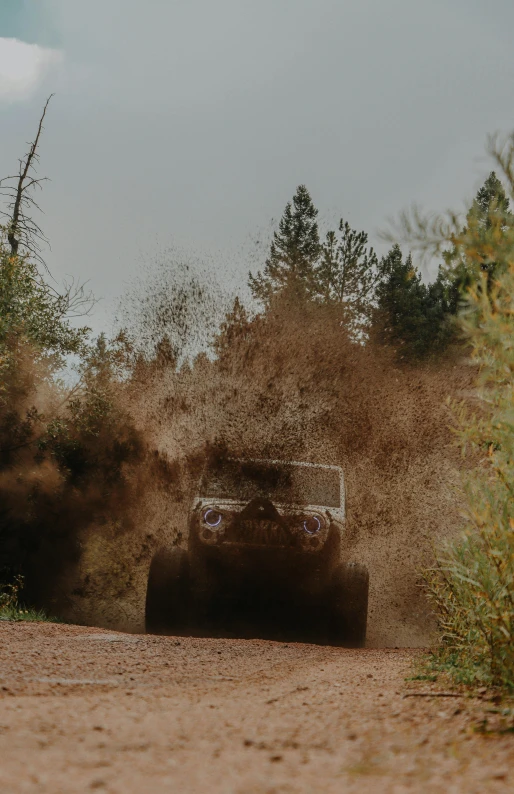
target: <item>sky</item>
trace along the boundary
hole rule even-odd
[[[153,262],[187,256],[231,288],[245,288],[247,269],[265,258],[265,249],[255,249],[254,241],[265,237],[300,183],[306,184],[321,215],[333,223],[341,216],[368,232],[373,243],[389,218],[415,202],[429,209],[462,208],[492,169],[484,153],[487,133],[514,130],[514,57],[511,44],[514,16],[513,0],[496,0],[494,8],[483,0],[434,0],[427,4],[407,0],[75,0],[0,0],[0,176],[11,172],[34,134],[45,98],[53,92],[40,149],[40,175],[51,177],[39,199],[45,215],[39,220],[52,246],[44,257],[55,279],[70,275],[86,281],[100,300],[91,322],[96,330],[107,328],[119,295]]]

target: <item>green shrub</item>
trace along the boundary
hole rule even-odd
[[[481,405],[473,414],[463,406],[457,409],[457,430],[464,454],[474,455],[474,468],[464,479],[466,527],[463,535],[440,551],[434,568],[426,574],[427,589],[438,619],[443,644],[435,655],[434,663],[448,670],[459,681],[488,683],[514,690],[514,231],[512,220],[496,202],[492,204],[487,220],[473,219],[462,232],[456,231],[446,237],[454,247],[452,256],[474,276],[467,290],[467,306],[461,318],[461,324],[471,346],[472,355],[479,368],[478,396]],[[514,137],[494,152],[512,197],[514,193]]]
[[[123,390],[126,385],[130,351],[122,335],[109,344],[102,336],[92,344],[87,327],[75,328],[72,322],[73,311],[87,300],[79,288],[58,293],[48,284],[28,256],[12,256],[0,226],[0,606],[3,616],[42,615],[20,607],[8,587],[18,588],[19,576],[24,580],[20,600],[56,613],[67,607],[70,600],[59,583],[80,560],[83,534],[90,526],[102,527],[110,520],[118,520],[123,529],[131,526],[128,514],[131,493],[137,493],[143,477],[154,478],[155,455],[146,466],[147,447],[131,416],[123,407]],[[74,356],[76,377],[68,387],[59,379],[70,356]]]

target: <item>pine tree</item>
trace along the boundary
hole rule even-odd
[[[358,232],[350,227],[349,223],[341,219],[339,226],[339,239],[334,231],[328,232],[324,243],[321,248],[321,258],[315,274],[316,280],[316,291],[320,299],[325,303],[334,302],[344,304],[348,314],[348,324],[355,330],[364,326],[369,315],[373,302],[374,289],[378,279],[378,259],[373,249],[367,247],[368,236],[364,231]]]
[[[512,222],[512,215],[510,211],[510,201],[501,182],[494,171],[489,174],[484,184],[478,191],[470,213],[475,213],[483,224],[490,229],[491,224],[490,213],[502,215],[506,223]]]
[[[480,273],[487,273],[486,287],[489,291],[497,275],[499,267],[497,261],[490,256],[490,251],[497,249],[498,240],[508,228],[514,226],[514,217],[510,210],[510,201],[501,182],[493,170],[478,191],[466,218],[466,224],[460,236],[464,244],[453,248],[445,255],[447,275],[447,279],[452,282],[452,289],[456,297],[456,305],[462,302],[462,295],[466,293],[473,283],[480,283]],[[468,254],[471,247],[466,244],[467,239],[473,239],[475,255],[471,260]],[[476,247],[476,242],[480,242],[480,248]]]
[[[237,345],[249,340],[251,322],[246,309],[238,297],[236,297],[231,311],[226,314],[223,322],[221,323],[219,331],[214,340],[213,346],[218,358],[222,358]]]
[[[374,326],[378,336],[382,341],[400,345],[402,358],[420,359],[442,351],[453,338],[453,329],[450,318],[451,314],[451,301],[449,293],[449,286],[441,269],[435,282],[425,285],[413,263],[410,255],[404,260],[400,247],[396,244],[379,265],[381,281],[376,291],[378,308],[374,313]]]
[[[314,206],[310,195],[305,185],[299,185],[292,201],[287,203],[277,231],[274,232],[269,255],[262,273],[259,271],[256,276],[249,274],[249,283],[253,296],[268,305],[273,296],[287,289],[303,297],[311,295],[314,287],[314,271],[320,250],[320,244],[317,220],[318,211]]]
[[[466,223],[456,243],[444,256],[445,264],[440,266],[436,280],[429,285],[424,285],[409,256],[404,262],[399,246],[395,246],[379,265],[381,281],[376,293],[378,308],[374,318],[374,325],[381,338],[401,345],[404,357],[421,358],[442,352],[456,336],[456,325],[454,319],[463,303],[465,295],[472,286],[479,291],[484,283],[489,292],[504,266],[490,254],[498,249],[507,229],[514,225],[514,217],[510,210],[509,198],[495,172],[491,172],[478,192],[466,217]],[[487,279],[480,278],[485,272]]]

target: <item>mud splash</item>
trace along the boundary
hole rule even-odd
[[[433,625],[418,582],[420,568],[431,561],[433,544],[459,527],[459,507],[455,492],[461,462],[452,442],[451,418],[444,401],[448,395],[459,396],[469,390],[472,374],[466,362],[449,358],[433,366],[413,367],[399,366],[392,351],[380,346],[356,343],[345,332],[341,312],[336,308],[281,299],[262,317],[241,320],[217,343],[217,359],[199,353],[192,363],[178,364],[176,355],[162,356],[162,350],[174,348],[156,313],[156,337],[162,332],[155,356],[139,360],[124,391],[125,406],[149,447],[174,470],[167,490],[145,487],[132,495],[131,530],[120,535],[106,525],[101,532],[88,532],[79,573],[89,584],[87,593],[73,605],[75,620],[134,631],[142,631],[145,587],[150,556],[158,546],[185,542],[189,506],[202,462],[213,447],[220,447],[236,456],[304,460],[343,466],[348,484],[346,558],[368,564],[371,579],[368,644],[374,646],[417,646],[429,643]]]

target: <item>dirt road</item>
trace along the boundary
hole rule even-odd
[[[420,651],[371,649],[359,651],[251,640],[168,638],[114,633],[88,628],[50,624],[22,624],[0,623],[0,792],[55,794],[95,790],[122,794],[156,792],[264,794],[298,792],[450,792],[505,792],[514,790],[514,734],[476,730],[488,719],[487,728],[506,726],[499,707],[486,698],[417,696],[413,694],[441,691],[441,684],[404,680],[412,674],[412,661]]]

